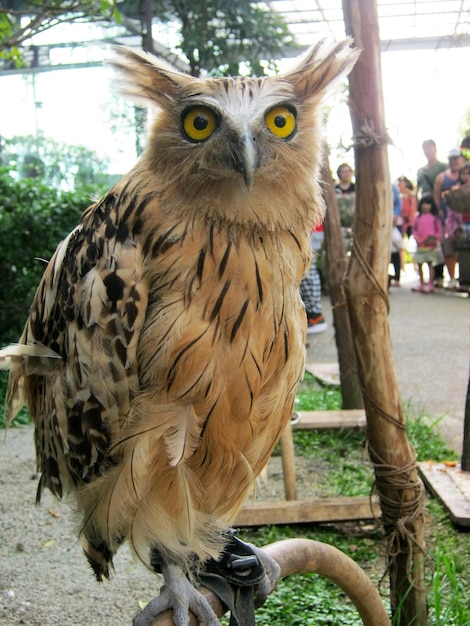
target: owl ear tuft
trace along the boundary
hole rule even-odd
[[[170,106],[179,100],[182,90],[186,87],[197,82],[195,78],[175,70],[165,61],[145,52],[122,46],[114,46],[114,55],[108,63],[119,73],[116,83],[120,93],[140,104],[146,106],[150,103],[161,107]]]
[[[313,98],[318,101],[323,98],[327,92],[334,88],[339,82],[344,77],[350,72],[360,54],[360,50],[352,48],[352,39],[347,39],[338,43],[328,46],[323,39],[310,48],[294,69],[286,73],[283,77],[291,83],[302,98]]]

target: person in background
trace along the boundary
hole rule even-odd
[[[459,188],[462,187],[470,187],[470,163],[466,163],[461,169],[459,172]]]
[[[423,142],[422,146],[423,152],[427,160],[427,164],[418,169],[417,176],[417,197],[420,198],[425,195],[434,193],[434,184],[436,179],[439,174],[447,169],[447,164],[437,159],[437,147],[435,141],[431,139],[428,139]]]
[[[401,261],[401,268],[403,272],[406,267],[406,251],[410,249],[410,239],[412,236],[412,231],[417,209],[417,200],[413,184],[406,176],[400,176],[397,181],[400,192],[402,204],[401,216],[402,218],[402,234],[404,239],[403,246],[400,257]]]
[[[427,160],[427,164],[417,170],[417,197],[418,199],[427,194],[434,195],[434,185],[436,178],[439,174],[447,169],[446,163],[439,161],[437,157],[437,147],[434,139],[428,139],[422,142],[423,152]],[[435,286],[439,287],[443,287],[444,264],[442,263],[435,267]]]
[[[466,163],[461,169],[459,173],[459,180],[458,187],[470,188],[470,163]],[[461,225],[463,233],[466,238],[470,238],[470,201],[466,212],[462,213],[462,221]]]
[[[342,163],[337,169],[338,182],[335,186],[335,190],[337,194],[350,194],[355,192],[355,184],[352,180],[353,171],[351,167],[346,163]]]
[[[306,310],[307,318],[307,334],[314,334],[324,332],[327,328],[327,324],[322,313],[321,291],[321,279],[317,264],[317,259],[323,243],[324,237],[323,223],[313,228],[311,235],[311,242],[313,255],[309,272],[302,280],[300,284],[300,294]]]
[[[413,227],[413,235],[417,243],[417,249],[415,253],[415,261],[418,265],[418,269],[420,282],[419,286],[411,289],[416,292],[430,293],[434,292],[434,271],[435,265],[441,262],[442,256],[440,245],[442,234],[442,225],[439,216],[439,209],[432,195],[423,195],[418,204],[417,211],[417,215]],[[427,284],[424,278],[423,267],[425,263],[429,266],[429,280]]]
[[[393,183],[392,188],[393,210],[392,237],[391,246],[391,262],[394,268],[394,276],[389,281],[389,285],[397,287],[400,286],[400,275],[402,263],[402,256],[404,248],[402,232],[402,220],[401,215],[402,207],[402,203],[399,190],[397,185]]]
[[[412,229],[417,209],[417,200],[413,184],[406,176],[400,176],[398,179],[398,187],[400,192],[402,205],[401,213],[402,221],[402,234],[410,237],[412,234]]]
[[[462,140],[459,147],[466,161],[470,161],[470,130],[469,128],[466,135]]]
[[[442,241],[442,249],[447,270],[449,274],[450,281],[448,285],[448,289],[455,289],[457,285],[455,278],[455,269],[457,260],[456,241],[456,231],[462,221],[460,215],[448,207],[445,199],[446,193],[452,189],[459,181],[459,173],[465,162],[464,158],[461,153],[460,148],[455,148],[449,151],[448,160],[449,165],[447,169],[439,174],[436,178],[434,186],[434,199],[440,210],[440,216],[443,228],[444,237]]]

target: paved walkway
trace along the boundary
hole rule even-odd
[[[390,306],[389,322],[394,356],[396,377],[406,412],[416,416],[424,413],[434,420],[442,418],[439,423],[439,429],[446,442],[460,454],[462,450],[463,426],[470,361],[470,298],[468,294],[459,294],[445,290],[438,290],[433,294],[412,293],[411,288],[419,282],[412,266],[407,266],[407,272],[402,278],[400,287],[392,287],[389,294]],[[328,298],[323,298],[323,313],[329,325],[325,332],[309,336],[308,361],[312,363],[337,363],[337,352],[332,321],[331,305]]]

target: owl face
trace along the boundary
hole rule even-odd
[[[143,159],[143,166],[165,186],[168,200],[179,206],[186,205],[211,217],[262,223],[274,228],[277,220],[287,227],[294,206],[321,205],[318,201],[319,189],[315,177],[317,170],[321,135],[318,122],[321,101],[330,85],[351,68],[357,56],[349,47],[349,42],[344,42],[324,51],[322,43],[311,49],[294,70],[284,75],[264,78],[239,77],[199,79],[177,72],[153,57],[128,49],[120,49],[118,59],[114,62],[124,79],[122,92],[155,105],[158,110]]]
[[[187,163],[192,161],[192,170],[206,176],[211,180],[232,181],[245,186],[247,191],[251,191],[255,180],[278,154],[280,149],[289,150],[295,155],[295,139],[298,128],[297,120],[299,106],[292,91],[286,83],[283,89],[272,90],[273,84],[265,80],[240,78],[207,80],[206,86],[207,96],[201,93],[189,94],[180,102],[172,119],[160,119],[157,123],[154,134],[156,147],[159,143],[157,138],[162,131],[162,123],[172,126],[173,136],[179,140],[171,142],[171,150],[176,150]],[[159,149],[164,149],[160,143]]]

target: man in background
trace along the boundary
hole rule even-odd
[[[438,175],[447,169],[447,164],[438,160],[437,155],[437,149],[436,142],[431,139],[423,141],[422,148],[427,161],[426,165],[418,169],[417,176],[417,196],[418,200],[425,195],[429,195],[434,196],[434,184]],[[443,287],[444,268],[444,264],[435,265],[435,271],[434,286],[439,287]]]

